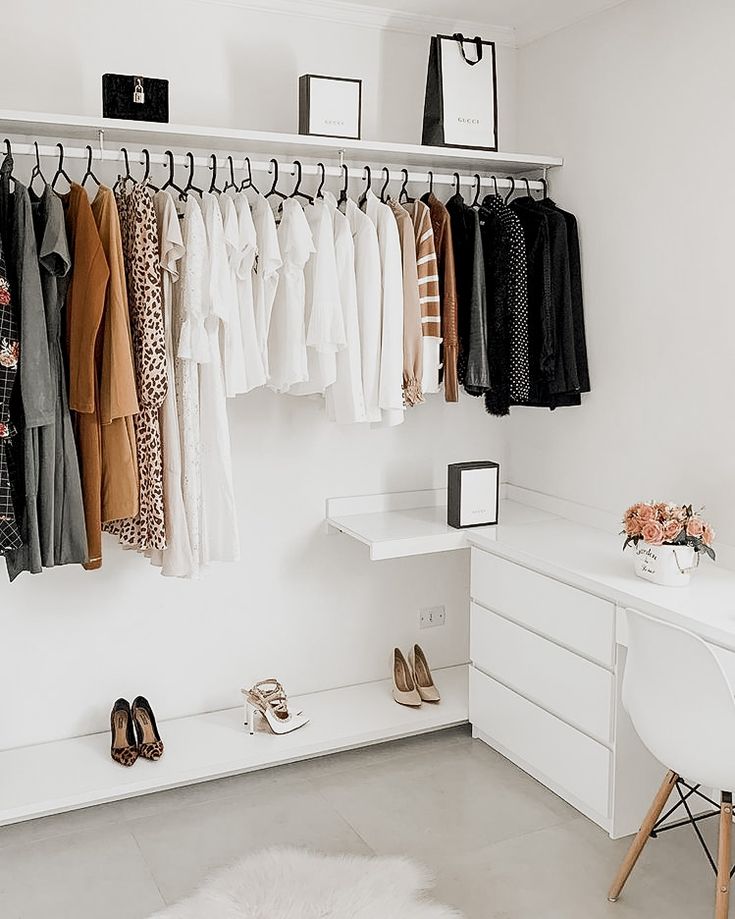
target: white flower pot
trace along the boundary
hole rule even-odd
[[[697,568],[699,561],[699,554],[690,546],[676,546],[668,545],[656,546],[640,541],[634,553],[634,568],[637,575],[642,578],[663,586],[684,586],[689,583],[692,572]]]

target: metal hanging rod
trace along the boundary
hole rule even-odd
[[[491,172],[487,174],[458,172],[460,184],[467,186],[476,186],[476,175],[480,174],[480,186],[487,187],[496,185],[503,188],[516,188],[520,191],[526,189],[526,177],[515,176],[511,179],[496,175],[494,183]],[[427,183],[430,179],[437,185],[455,185],[455,172],[447,173],[408,170],[407,183]],[[121,150],[111,150],[100,147],[93,148],[93,162],[123,162],[124,156]],[[88,159],[87,147],[68,147],[63,145],[64,159]],[[12,155],[36,155],[36,145],[25,143],[11,145]],[[59,159],[59,146],[38,145],[39,156]],[[250,167],[253,172],[272,172],[271,159],[263,161],[250,160]],[[279,170],[285,175],[293,171],[295,159],[274,158],[278,161]],[[364,167],[360,165],[347,166],[349,179],[364,179]],[[389,171],[391,181],[403,181],[405,174],[402,167],[385,166]],[[168,167],[169,158],[163,153],[150,153],[150,163]],[[345,178],[342,166],[324,166],[324,175]],[[212,156],[192,158],[195,166],[206,169],[212,168]],[[302,164],[303,175],[321,175],[321,166]],[[128,158],[137,159],[140,165],[144,165],[142,150],[135,151],[128,148]],[[244,168],[246,160],[243,154],[232,154],[236,169]],[[528,179],[530,190],[544,191],[544,183],[536,179]],[[188,166],[190,161],[184,154],[175,154],[174,161],[175,165]],[[373,182],[380,187],[384,177],[378,175],[378,167],[373,167]],[[216,157],[217,167],[228,167],[227,154]]]

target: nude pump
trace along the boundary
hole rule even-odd
[[[412,670],[399,648],[394,648],[392,664],[393,698],[398,704],[414,707],[419,707],[422,701],[414,681]]]
[[[441,701],[441,697],[439,691],[434,683],[433,677],[425,654],[422,649],[418,644],[414,644],[409,653],[409,663],[414,680],[415,686],[422,701],[432,703],[437,703]]]

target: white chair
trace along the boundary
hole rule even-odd
[[[648,839],[667,829],[686,824],[692,825],[717,876],[715,919],[724,919],[728,916],[731,867],[732,791],[735,787],[735,700],[730,682],[713,650],[700,638],[684,629],[630,610],[628,610],[629,644],[623,684],[623,703],[640,738],[653,755],[669,769],[609,891],[608,900],[617,900]],[[719,844],[716,860],[710,853],[698,825],[701,820],[719,814]],[[703,813],[693,814],[690,799],[699,797],[716,808]],[[700,791],[700,786],[721,790],[720,803],[714,802]],[[679,807],[684,809],[687,817],[669,824],[664,823]],[[676,789],[678,802],[661,816],[670,795]]]

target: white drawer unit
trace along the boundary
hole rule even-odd
[[[475,666],[553,714],[605,744],[610,744],[612,739],[612,709],[614,698],[614,678],[612,672],[474,603],[471,607],[471,659]]]
[[[607,667],[612,667],[614,650],[615,609],[612,603],[479,549],[473,548],[471,566],[471,597],[480,604]]]
[[[475,547],[471,559],[470,701],[469,714],[474,734],[565,799],[616,838],[636,831],[651,795],[666,771],[640,743],[620,698],[625,654],[615,652],[616,611],[613,603]]]
[[[611,751],[607,748],[478,670],[470,668],[470,721],[491,745],[556,792],[602,824],[606,824],[610,809]]]

